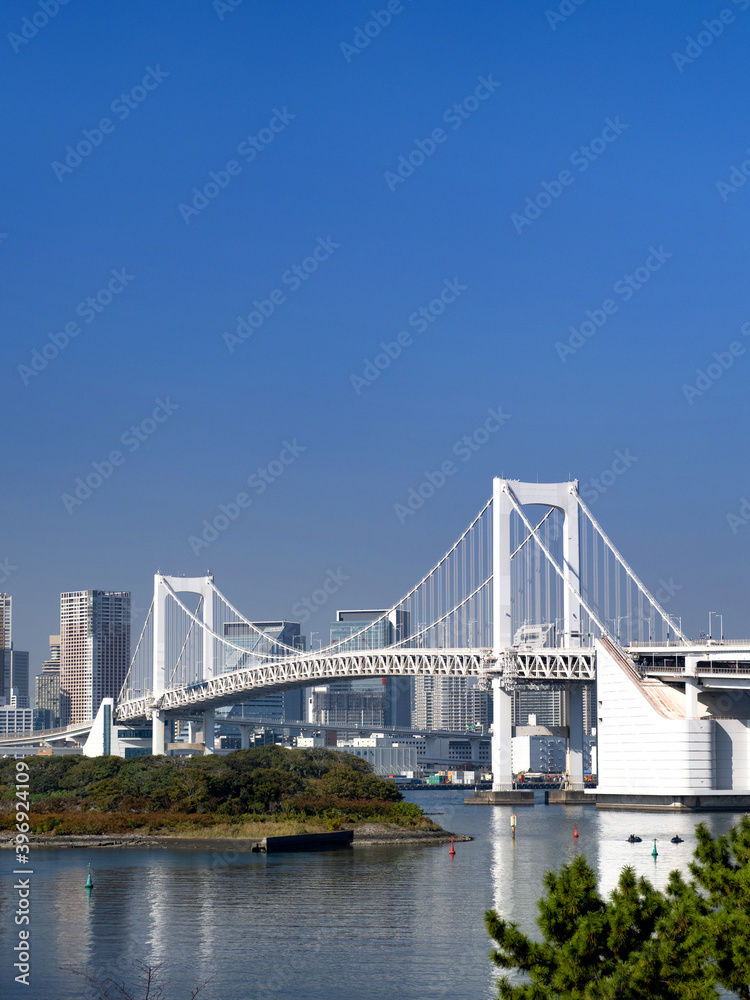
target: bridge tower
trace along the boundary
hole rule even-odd
[[[493,558],[493,653],[498,663],[512,644],[511,563],[511,515],[517,506],[537,504],[558,509],[563,513],[563,597],[564,647],[570,649],[581,647],[581,639],[579,507],[577,495],[578,480],[552,484],[524,483],[495,477],[493,481],[492,528]],[[493,791],[512,790],[511,744],[512,732],[512,692],[504,685],[502,674],[494,674],[492,681],[494,722],[493,726],[492,749]],[[583,789],[583,687],[567,684],[565,688],[565,705],[569,731],[569,756],[568,769],[573,789]]]
[[[201,599],[195,614],[206,627],[202,632],[203,657],[203,681],[212,678],[215,673],[215,654],[212,632],[214,624],[213,581],[212,574],[195,578],[166,576],[157,572],[154,579],[153,628],[153,658],[152,691],[154,698],[158,699],[169,685],[170,679],[167,675],[166,653],[167,645],[167,600],[170,593],[187,593],[199,595]],[[165,750],[165,720],[163,712],[154,709],[152,713],[153,732],[152,743],[152,754],[163,754]],[[204,711],[204,738],[207,752],[212,752],[214,739],[214,709]]]

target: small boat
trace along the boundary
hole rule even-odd
[[[631,834],[628,839],[629,844],[630,843],[637,843],[642,842],[642,838],[638,837],[633,834]]]
[[[676,844],[681,843],[683,842],[683,838],[682,838],[677,835],[676,835],[671,838],[671,842]]]

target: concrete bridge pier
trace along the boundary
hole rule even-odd
[[[493,731],[491,743],[492,755],[493,791],[507,792],[513,790],[513,780],[511,754],[512,724],[512,696],[511,692],[503,688],[501,677],[496,675],[492,679],[493,709]]]
[[[697,667],[699,655],[685,655],[685,672],[684,676],[685,686],[685,719],[695,719],[700,717],[701,710],[698,700],[698,696],[701,691],[701,686],[697,676]]]
[[[205,748],[205,754],[211,754],[214,752],[215,734],[215,710],[212,708],[204,711],[203,715],[204,719],[203,728],[203,733]]]
[[[250,745],[250,735],[254,727],[245,725],[240,725],[239,727],[241,743],[241,749],[249,749]]]
[[[152,712],[152,755],[163,755],[165,752],[165,743],[166,723],[164,713],[155,708]]]

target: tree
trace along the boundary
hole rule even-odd
[[[750,818],[746,815],[727,834],[714,838],[703,822],[696,829],[698,842],[690,869],[698,885],[707,895],[712,911],[705,923],[705,931],[715,966],[718,983],[744,1000],[750,1000]]]
[[[102,976],[96,973],[92,973],[69,966],[63,966],[65,970],[83,978],[97,991],[101,1000],[167,1000],[165,988],[170,982],[161,978],[160,971],[164,963],[149,965],[134,961],[133,968],[135,974],[133,982],[110,975]],[[189,992],[190,1000],[194,1000],[206,987],[214,977],[210,978]]]
[[[489,932],[499,946],[490,955],[497,966],[526,973],[530,981],[516,986],[505,976],[499,981],[499,996],[505,1000],[654,1000],[716,1000],[713,970],[700,933],[707,908],[697,893],[674,872],[665,894],[657,890],[644,878],[637,879],[632,868],[625,868],[608,901],[603,900],[597,889],[595,875],[582,856],[577,858],[558,873],[548,872],[544,879],[547,895],[539,901],[537,922],[544,939],[539,944],[522,933],[516,923],[504,920],[493,910],[484,917]]]

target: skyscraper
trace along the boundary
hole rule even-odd
[[[10,649],[12,640],[12,600],[10,595],[4,593],[0,593],[0,649]]]
[[[60,664],[61,715],[63,724],[86,721],[94,717],[103,698],[110,697],[117,698],[126,675],[130,659],[130,592],[88,591],[61,593]]]
[[[52,728],[60,725],[60,636],[49,636],[50,650],[50,658],[43,663],[41,672],[35,679],[34,716],[34,729]]]
[[[341,610],[337,612],[337,619],[330,627],[330,642],[346,651],[384,648],[408,639],[410,626],[410,612],[398,609],[390,612],[383,610]],[[326,706],[324,696],[320,690],[316,691],[314,701],[318,713],[328,710],[332,718],[341,716],[341,711],[348,712],[340,696],[344,691],[367,693],[382,700],[383,726],[406,728],[410,726],[414,686],[412,677],[389,677],[381,679],[343,681],[328,685],[332,698],[330,705]],[[361,711],[361,705],[356,700],[352,702],[354,715]],[[366,710],[371,716],[374,709],[374,702]]]
[[[230,622],[224,624],[224,634],[231,642],[250,650],[258,650],[265,647],[259,631],[272,642],[267,651],[274,655],[284,656],[285,647],[304,650],[304,639],[301,635],[299,623],[280,620],[251,623],[254,628],[244,622]],[[300,721],[302,717],[302,689],[295,689],[249,699],[242,703],[234,705],[228,710],[226,717],[229,722],[239,719],[261,720],[271,722]]]
[[[24,651],[15,650],[12,638],[12,599],[10,595],[2,593],[0,599],[0,696],[8,706],[15,696],[17,709],[29,709],[29,653]]]
[[[415,702],[414,727],[427,729],[461,731],[486,728],[492,719],[490,693],[481,687],[477,678],[426,675],[415,677]]]

